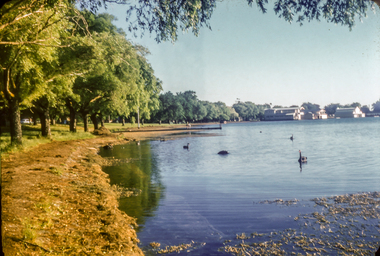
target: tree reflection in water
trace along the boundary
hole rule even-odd
[[[132,143],[114,146],[113,150],[108,150],[100,149],[100,155],[103,157],[119,159],[130,159],[129,163],[121,163],[114,166],[107,166],[103,167],[103,171],[109,174],[111,185],[115,184],[122,187],[139,191],[136,195],[119,199],[119,208],[130,216],[137,218],[137,222],[139,226],[136,231],[141,231],[147,217],[153,216],[158,206],[160,200],[164,195],[164,187],[161,182],[160,172],[157,165],[155,156],[152,154],[150,144],[147,140],[139,145]]]

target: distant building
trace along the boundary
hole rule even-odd
[[[303,107],[292,107],[290,108],[275,108],[265,109],[264,114],[265,121],[271,121],[290,120],[301,120],[301,116],[304,113],[300,111],[304,109]]]
[[[365,117],[365,114],[358,108],[360,107],[355,107],[357,108],[337,108],[335,114],[335,118],[356,118]]]
[[[302,114],[302,119],[306,120],[323,119],[327,119],[328,117],[324,109],[321,110],[308,112],[303,113],[305,114],[303,116]]]
[[[312,112],[304,112],[304,116],[303,114],[302,119],[307,120],[311,120],[316,119],[315,116],[316,115]]]
[[[316,114],[317,118],[315,119],[327,119],[328,117],[328,116],[324,109],[322,109],[316,112]]]
[[[366,112],[366,117],[379,117],[380,116],[380,112],[368,112],[367,114]]]

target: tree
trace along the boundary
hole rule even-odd
[[[376,101],[376,102],[372,104],[373,112],[380,112],[380,100]]]
[[[361,105],[359,102],[354,102],[351,104],[347,104],[342,107],[345,108],[354,108],[359,107],[360,109]]]
[[[107,6],[108,3],[114,2],[128,5],[128,7],[126,19],[129,27],[129,31],[137,36],[137,31],[140,30],[142,36],[146,32],[153,33],[157,42],[170,40],[175,42],[178,36],[178,32],[191,30],[193,34],[198,35],[200,28],[204,26],[211,29],[209,21],[216,6],[217,0],[194,0],[190,1],[172,0],[156,1],[150,0],[139,0],[136,4],[131,4],[126,0],[103,0],[103,2],[92,0],[86,0],[80,2],[82,8],[88,8],[96,12],[101,5]],[[306,21],[310,21],[315,20],[320,21],[322,18],[332,23],[348,26],[351,31],[357,19],[361,20],[365,16],[369,9],[374,8],[374,3],[369,0],[363,0],[359,1],[355,0],[339,1],[341,0],[311,1],[276,0],[273,5],[274,13],[291,24],[294,20],[301,25]],[[267,9],[268,0],[246,0],[250,7],[255,2],[261,12],[266,13]],[[374,0],[378,5],[380,4],[380,0]]]
[[[153,68],[147,60],[146,57],[150,53],[148,49],[140,45],[135,45],[134,48],[137,54],[137,58],[139,65],[140,74],[138,83],[139,85],[138,94],[135,98],[135,104],[138,108],[141,117],[147,120],[151,119],[151,113],[159,109],[159,95],[162,90],[162,82],[156,77],[155,77]]]
[[[159,96],[160,102],[160,106],[156,119],[166,122],[170,122],[172,120],[183,120],[185,116],[184,110],[178,99],[174,94],[169,91],[169,92],[162,94]]]
[[[304,103],[300,106],[303,107],[305,110],[305,112],[315,112],[320,110],[320,105],[311,103],[309,102],[305,103]]]
[[[198,100],[195,92],[193,91],[184,91],[186,92],[181,92],[177,93],[177,96],[179,101],[183,108],[184,112],[184,119],[189,122],[191,122],[194,120],[198,120],[198,116],[196,114],[196,109],[198,104]]]
[[[338,103],[335,104],[333,103],[330,104],[324,107],[325,110],[328,115],[332,115],[335,114],[336,110],[338,107],[342,107],[343,106]]]
[[[154,34],[157,42],[170,40],[176,42],[179,32],[191,30],[193,34],[198,35],[200,28],[204,26],[211,29],[209,21],[216,6],[217,0],[190,0],[186,1],[178,0],[164,0],[160,1],[148,0],[141,0],[133,2],[126,0],[84,0],[79,2],[81,8],[90,10],[95,13],[103,6],[107,8],[108,3],[123,4],[127,6],[126,19],[129,31],[137,36],[138,29],[142,35],[146,32]],[[301,25],[306,21],[319,20],[322,18],[330,22],[347,26],[351,30],[357,19],[361,20],[365,16],[369,9],[374,9],[374,2],[380,5],[380,0],[374,0],[373,2],[369,0],[350,0],[342,1],[338,0],[312,1],[276,0],[273,5],[274,12],[279,17],[290,23],[295,20]],[[267,9],[268,0],[246,0],[250,7],[255,2],[261,12],[266,13]],[[5,3],[14,2],[19,3],[22,1],[10,0],[5,0]],[[58,0],[45,0],[50,5]],[[5,7],[5,12],[9,9]]]
[[[370,112],[370,108],[366,105],[363,106],[359,109],[364,113],[366,114]]]
[[[259,109],[254,103],[247,101],[249,102],[240,102],[233,105],[233,107],[235,110],[243,120],[247,121],[254,120],[258,118],[259,118]]]
[[[239,121],[239,115],[235,110],[233,107],[229,107],[230,111],[230,115],[229,120],[235,121]]]

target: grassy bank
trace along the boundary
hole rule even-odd
[[[17,146],[11,145],[10,132],[9,127],[1,127],[0,140],[0,152],[6,155],[8,153],[13,153],[24,150],[28,150],[36,146],[54,141],[66,141],[84,139],[90,139],[96,137],[91,133],[93,130],[92,126],[90,129],[91,132],[84,132],[83,123],[79,123],[77,126],[77,132],[75,133],[69,131],[69,126],[61,124],[51,125],[51,132],[52,136],[50,138],[42,137],[41,134],[41,125],[22,125],[23,139],[23,143],[21,146]],[[139,125],[127,123],[123,127],[121,123],[105,123],[105,127],[112,132],[122,131],[130,129],[137,129]],[[154,127],[169,127],[169,124],[146,124],[144,125],[139,126],[143,128]]]
[[[101,166],[105,164],[113,164],[97,155],[97,148],[105,144],[122,142],[114,136],[103,136],[92,139],[64,141],[56,141],[35,146],[33,150],[10,153],[8,157],[2,161],[2,219],[3,251],[7,255],[143,255],[137,245],[138,241],[134,228],[135,220],[119,210],[117,200],[121,194],[118,187],[110,186],[108,175],[103,172]]]

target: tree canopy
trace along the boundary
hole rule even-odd
[[[164,0],[160,1],[148,0],[129,1],[127,0],[83,0],[78,2],[82,9],[87,9],[95,13],[102,7],[106,7],[112,3],[120,4],[126,6],[126,20],[129,32],[137,36],[146,33],[154,34],[156,42],[167,41],[176,41],[179,33],[190,30],[194,35],[198,35],[202,26],[211,29],[210,20],[213,12],[217,5],[218,0],[190,0],[186,1],[178,0]],[[346,26],[351,30],[355,24],[357,19],[362,20],[367,14],[370,9],[374,9],[375,3],[379,4],[380,0],[345,0],[347,1],[335,0],[301,1],[287,0],[278,0],[274,1],[272,6],[268,7],[268,0],[247,0],[248,6],[256,5],[261,12],[266,13],[268,9],[273,7],[275,14],[279,17],[290,23],[295,22],[302,25],[306,22],[324,19],[329,22]],[[59,0],[40,0],[37,2],[46,3],[52,5]],[[5,8],[0,14],[0,18],[6,13],[9,8]],[[13,1],[19,3],[23,1]],[[12,1],[9,0],[4,3]]]
[[[158,108],[158,96],[162,89],[160,80],[155,77],[153,69],[145,57],[150,51],[140,46],[134,45],[125,38],[125,33],[112,24],[114,17],[108,14],[94,15],[87,11],[80,12],[67,0],[45,1],[24,0],[26,1],[12,1],[3,6],[1,10],[0,41],[0,70],[2,78],[0,82],[0,98],[5,100],[11,122],[11,143],[22,143],[22,132],[20,122],[20,110],[27,108],[40,117],[42,136],[50,136],[50,114],[55,110],[62,113],[62,104],[70,110],[70,130],[75,133],[76,113],[80,112],[85,122],[88,114],[101,116],[113,114],[126,116],[139,110],[149,119],[150,112]]]
[[[135,33],[136,37],[139,30],[142,36],[146,32],[154,34],[157,42],[170,40],[176,42],[179,32],[191,30],[194,35],[198,35],[201,27],[206,27],[211,29],[211,25],[209,21],[217,4],[217,0],[195,0],[187,1],[175,0],[153,1],[139,0],[136,4],[132,4],[125,0],[103,0],[103,5],[106,7],[108,3],[114,2],[127,5],[126,21],[129,27],[129,31]],[[276,15],[289,23],[296,22],[302,25],[307,21],[318,20],[324,19],[329,22],[346,26],[351,30],[355,24],[356,19],[362,20],[366,16],[369,9],[374,9],[374,2],[369,0],[349,0],[345,1],[335,0],[300,1],[288,0],[276,0],[273,4],[273,9]],[[266,13],[268,8],[268,0],[247,0],[247,4],[250,6],[256,5],[261,12]],[[81,1],[81,7],[90,9],[96,11],[102,3],[99,1],[89,0]],[[379,0],[374,1],[379,4]]]

